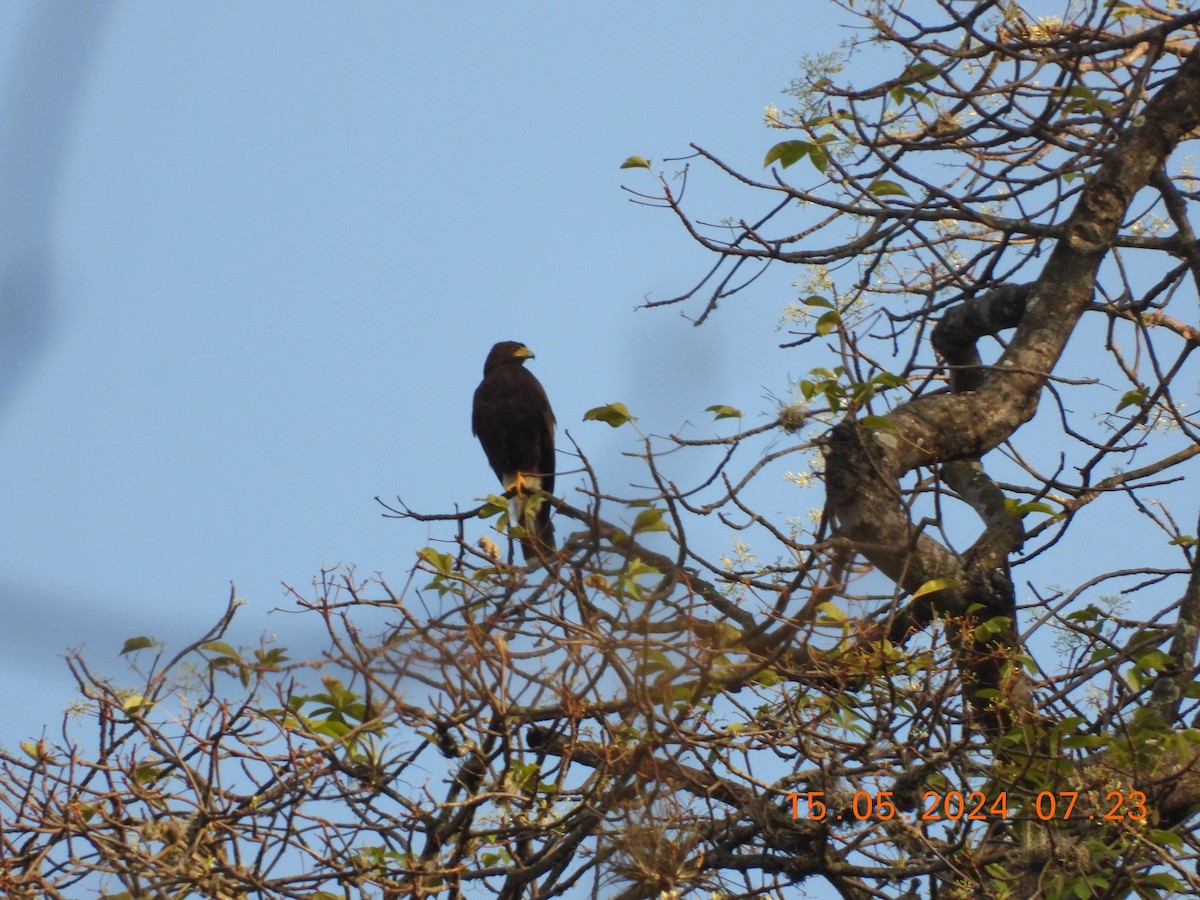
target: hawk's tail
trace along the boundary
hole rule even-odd
[[[551,520],[551,504],[543,501],[537,511],[536,519],[531,525],[529,534],[521,540],[523,554],[527,564],[531,564],[540,560],[548,554],[553,553],[556,548],[553,524]]]

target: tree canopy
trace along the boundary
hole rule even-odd
[[[762,271],[789,263],[798,288],[784,312],[785,347],[803,348],[806,370],[764,424],[715,402],[711,437],[657,436],[618,402],[596,407],[587,417],[625,430],[645,469],[646,488],[603,485],[584,445],[559,469],[557,558],[534,570],[508,564],[486,530],[510,525],[502,496],[464,513],[416,512],[395,501],[395,514],[440,523],[444,540],[424,549],[401,587],[339,569],[294,599],[330,636],[324,660],[293,662],[280,647],[236,648],[224,636],[235,606],[211,634],[174,655],[147,638],[130,639],[137,675],[121,687],[72,658],[82,702],[59,735],[0,753],[0,889],[9,897],[73,896],[86,887],[113,897],[757,897],[820,884],[844,897],[1151,897],[1200,892],[1200,737],[1196,645],[1200,629],[1195,392],[1200,249],[1191,224],[1199,197],[1191,155],[1200,132],[1200,13],[1175,2],[1079,2],[1054,19],[996,0],[899,2],[833,2],[856,28],[838,51],[806,60],[782,107],[769,109],[762,171],[740,171],[708,147],[662,163],[630,156],[627,187],[635,201],[664,211],[713,256],[713,268],[681,295],[646,304],[680,308],[702,328],[754,302]],[[688,206],[712,177],[745,189],[745,209],[711,224]],[[678,459],[708,466],[698,481],[680,481]]]

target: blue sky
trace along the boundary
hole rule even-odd
[[[694,140],[753,173],[777,135],[761,126],[763,106],[779,100],[802,54],[829,49],[840,39],[830,7],[804,18],[793,1],[747,6],[711,3],[501,4],[195,4],[16,2],[0,7],[0,149],[8,159],[0,180],[0,351],[1,602],[7,624],[0,680],[7,701],[0,741],[9,743],[54,721],[72,694],[62,654],[80,646],[101,672],[122,676],[116,652],[126,637],[149,633],[176,648],[200,635],[222,612],[231,580],[247,603],[230,635],[235,644],[279,631],[285,644],[315,654],[320,630],[269,610],[290,606],[279,583],[305,588],[322,567],[343,562],[401,584],[418,548],[446,531],[381,519],[376,494],[431,512],[466,506],[496,486],[469,426],[469,402],[489,345],[510,337],[528,342],[560,421],[619,490],[631,434],[579,420],[588,407],[624,400],[647,431],[715,430],[703,408],[716,402],[741,406],[755,425],[806,366],[773,330],[795,273],[775,272],[699,330],[671,310],[634,311],[645,295],[666,297],[687,287],[711,262],[665,213],[632,205],[620,185],[648,186],[647,173],[618,171],[626,155],[682,156]],[[759,211],[712,173],[690,185],[699,212],[713,219]]]

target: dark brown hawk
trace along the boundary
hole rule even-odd
[[[535,355],[521,342],[505,341],[493,346],[485,361],[483,378],[474,395],[471,430],[479,439],[489,463],[506,491],[514,490],[513,509],[515,522],[526,529],[527,537],[521,541],[526,562],[533,562],[555,546],[550,504],[543,502],[538,507],[535,521],[527,522],[525,513],[528,495],[536,490],[553,493],[555,464],[554,441],[555,420],[546,392],[538,380],[523,364]]]

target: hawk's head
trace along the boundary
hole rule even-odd
[[[485,375],[496,368],[503,365],[522,365],[526,359],[534,358],[534,353],[520,341],[504,341],[494,345],[485,360],[484,371]]]

